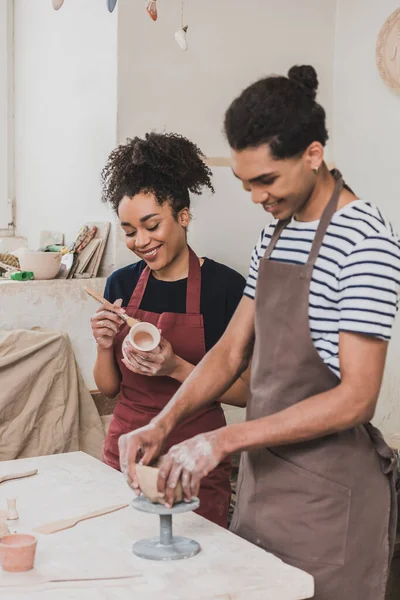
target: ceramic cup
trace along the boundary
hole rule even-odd
[[[0,558],[3,570],[10,572],[19,572],[28,571],[32,569],[34,565],[37,544],[37,540],[34,536],[25,534],[13,534],[0,537]]]
[[[131,328],[123,343],[122,349],[125,359],[128,360],[128,359],[125,353],[125,345],[128,340],[137,351],[147,352],[155,350],[159,345],[161,338],[160,332],[155,326],[150,323],[144,322],[140,322]]]

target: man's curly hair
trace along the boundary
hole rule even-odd
[[[318,87],[318,78],[315,70],[311,65],[292,66],[288,73],[288,77],[278,76],[269,76],[254,83],[244,90],[232,103],[226,112],[224,126],[226,135],[231,148],[237,151],[268,144],[274,159],[285,159],[301,155],[312,142],[317,141],[325,146],[328,136],[325,121],[325,111],[315,100]]]
[[[198,147],[186,138],[178,134],[163,134],[152,132],[141,138],[128,139],[125,144],[119,146],[111,152],[101,175],[102,183],[102,198],[103,202],[109,203],[116,212],[123,197],[127,196],[131,198],[140,193],[153,193],[160,205],[168,202],[175,217],[182,209],[190,207],[190,198],[189,193],[200,194],[205,187],[214,192],[211,180],[211,171],[203,161],[204,155]]]

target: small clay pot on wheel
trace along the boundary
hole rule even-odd
[[[136,465],[136,471],[137,477],[141,491],[146,498],[152,502],[163,504],[164,500],[160,495],[157,488],[157,482],[159,471],[158,465],[159,465],[162,459],[159,459],[156,466],[150,466]],[[183,490],[180,482],[179,481],[177,487],[175,488],[174,503],[175,504],[182,502],[183,498]]]

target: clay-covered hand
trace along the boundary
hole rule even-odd
[[[174,352],[170,343],[165,338],[161,337],[160,345],[154,351],[148,352],[141,352],[135,349],[128,341],[124,342],[124,350],[128,360],[124,358],[122,361],[128,369],[137,374],[149,376],[168,376],[172,377],[178,366],[179,358]]]
[[[121,327],[125,322],[123,319],[113,312],[106,309],[104,305],[102,305],[91,318],[91,326],[93,335],[99,348],[106,349],[110,348],[114,345],[115,338]],[[113,303],[121,314],[125,313],[125,309],[121,308],[122,300],[118,299]]]
[[[222,450],[222,445],[220,441],[221,429],[198,435],[172,447],[162,460],[159,469],[159,473],[157,486],[160,493],[164,494],[165,505],[171,507],[173,503],[174,493],[175,487],[180,479],[183,489],[185,501],[189,501],[194,497],[198,496],[201,479],[207,475],[221,462],[225,455]]]
[[[119,447],[120,463],[121,470],[129,485],[136,491],[140,491],[139,484],[136,475],[136,464],[139,462],[144,465],[148,465],[160,454],[162,446],[167,436],[165,429],[159,424],[150,423],[149,425],[120,436],[118,443]]]

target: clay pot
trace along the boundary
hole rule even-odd
[[[30,251],[25,249],[19,256],[20,267],[22,271],[30,271],[34,273],[34,278],[38,280],[49,280],[55,278],[60,268],[62,257],[61,252],[50,252]]]
[[[37,544],[37,540],[33,535],[19,534],[13,534],[0,537],[0,558],[3,570],[10,572],[22,572],[31,570],[33,568]]]
[[[137,350],[143,352],[148,352],[156,350],[158,348],[161,338],[159,330],[152,324],[145,322],[139,322],[130,329],[122,344],[122,352],[125,359],[129,362],[128,356],[126,352],[126,343],[128,342]]]
[[[140,322],[131,328],[128,335],[130,343],[136,350],[143,351],[152,351],[159,345],[161,337],[159,330],[153,324],[145,322]]]
[[[136,472],[141,492],[149,500],[154,503],[164,504],[164,500],[160,495],[157,488],[157,483],[159,468],[150,466],[136,465]],[[175,490],[174,503],[175,504],[183,501],[183,489],[179,481]]]

